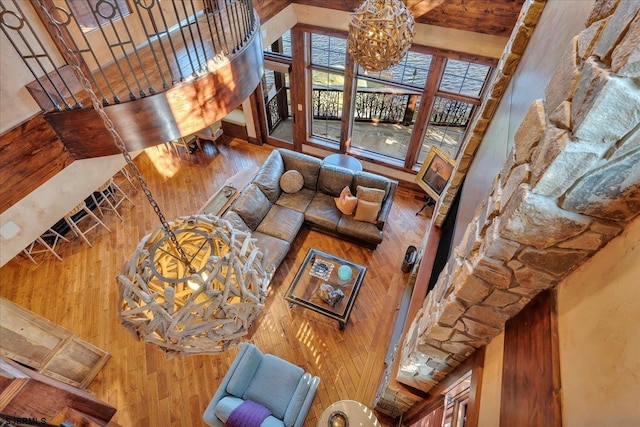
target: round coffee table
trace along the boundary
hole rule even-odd
[[[362,164],[355,158],[348,155],[339,153],[335,153],[328,156],[323,159],[324,163],[335,165],[349,169],[355,171],[362,171],[363,169]]]
[[[343,413],[348,419],[348,423],[349,427],[363,426],[364,427],[381,427],[380,424],[372,410],[365,405],[359,402],[351,400],[342,400],[332,404],[324,410],[319,419],[318,423],[318,427],[330,427],[329,422],[331,415],[337,412]]]

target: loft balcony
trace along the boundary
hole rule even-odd
[[[44,116],[74,158],[79,159],[115,154],[119,152],[82,83],[90,86],[130,152],[199,132],[239,106],[256,88],[263,73],[262,45],[259,35],[259,20],[250,0],[216,0],[175,2],[106,0],[85,3],[68,0],[37,0],[30,4],[14,1],[2,0],[2,29],[35,78],[26,87],[44,112]],[[49,38],[39,30],[36,14],[46,25]],[[83,77],[78,78],[78,70],[82,70]]]

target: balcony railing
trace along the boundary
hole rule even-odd
[[[77,83],[70,81],[71,73],[60,72],[58,52],[47,52],[39,34],[35,31],[23,9],[32,7],[45,21],[57,24],[50,31],[54,41],[63,53],[68,46],[78,59],[95,92],[105,105],[139,99],[167,89],[174,85],[212,71],[239,52],[258,28],[257,16],[254,12],[251,0],[194,0],[166,1],[132,0],[125,2],[118,0],[103,0],[83,3],[72,0],[36,0],[28,3],[21,0],[0,0],[0,27],[32,73],[43,94],[48,95],[48,110],[58,110],[82,107],[82,100],[77,97]],[[91,32],[84,23],[88,19],[99,24]]]
[[[354,120],[359,121],[374,121],[386,123],[401,123],[406,126],[412,124],[414,120],[414,113],[417,108],[416,103],[417,94],[413,93],[389,93],[372,89],[365,90],[359,89],[356,94]],[[443,126],[453,126],[466,127],[472,115],[474,105],[467,102],[436,96],[433,105],[429,124]],[[327,88],[314,88],[312,102],[314,119],[340,120],[342,111],[342,90]]]

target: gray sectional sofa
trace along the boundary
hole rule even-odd
[[[303,225],[373,248],[383,240],[383,229],[391,208],[398,182],[376,174],[362,171],[357,172],[330,164],[324,164],[322,160],[309,155],[284,149],[274,149],[260,168],[253,180],[241,193],[222,217],[239,229],[251,232],[252,236],[257,239],[256,244],[265,254],[268,267],[274,272],[286,255],[292,242]],[[383,190],[384,194],[378,215],[372,222],[356,220],[353,215],[345,215],[337,208],[335,200],[345,187],[349,187],[354,196],[358,192],[358,186]],[[292,170],[300,172],[302,189],[294,192],[284,192],[281,187],[281,178],[284,173]]]

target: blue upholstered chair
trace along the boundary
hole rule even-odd
[[[259,425],[263,427],[298,427],[302,426],[310,408],[318,386],[320,378],[305,372],[302,368],[270,354],[264,354],[255,346],[249,343],[244,343],[242,347],[204,413],[203,418],[205,422],[211,426],[223,427],[234,409],[241,405],[247,399],[266,407],[272,413]]]

